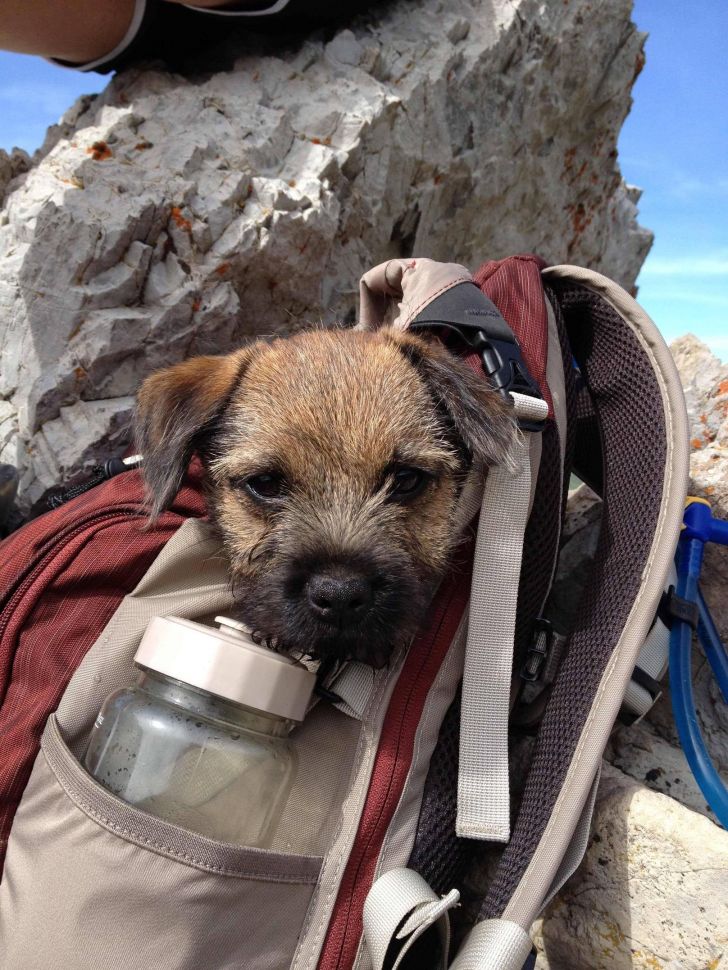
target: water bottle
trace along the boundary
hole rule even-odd
[[[255,847],[270,846],[295,777],[296,763],[288,734],[305,717],[316,676],[295,660],[254,644],[243,624],[225,617],[216,617],[217,629],[175,617],[157,617],[150,622],[135,657],[136,681],[106,698],[95,723],[85,757],[85,767],[100,784],[128,803],[159,818],[220,841]]]

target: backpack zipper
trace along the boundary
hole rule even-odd
[[[144,517],[139,505],[116,508],[112,511],[96,512],[55,535],[45,547],[40,550],[36,559],[18,579],[15,585],[8,590],[4,601],[0,606],[0,641],[2,640],[13,613],[36,578],[56,555],[59,545],[67,543],[93,524],[104,521],[127,517]]]
[[[369,792],[359,820],[357,835],[344,866],[344,872],[332,907],[317,966],[324,966],[329,970],[342,970],[350,964],[352,950],[356,950],[361,934],[361,912],[358,907],[356,887],[364,882],[371,886],[368,870],[377,864],[386,831],[380,841],[383,821],[387,828],[406,783],[406,774],[410,767],[417,730],[421,720],[425,699],[455,634],[468,600],[470,584],[458,570],[453,570],[446,586],[442,586],[434,601],[427,632],[411,648],[388,708],[378,744],[378,751],[369,781]],[[382,775],[382,764],[378,762],[384,746],[382,741],[389,727],[392,731],[389,742],[397,753],[384,782],[375,782]],[[397,718],[387,722],[392,715],[400,682],[404,696]],[[395,781],[401,757],[407,765],[400,786]],[[415,662],[414,649],[416,645],[416,670],[407,671],[407,664]],[[342,887],[348,884],[350,892],[343,905],[338,905],[346,894]],[[355,862],[355,845],[365,845]],[[433,654],[440,655],[433,672]],[[368,810],[370,796],[375,804]]]

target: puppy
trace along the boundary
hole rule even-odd
[[[453,524],[460,490],[470,469],[509,461],[516,430],[509,405],[478,375],[437,343],[387,329],[378,331],[320,330],[253,344],[227,356],[195,358],[152,375],[143,384],[138,399],[136,430],[153,517],[171,503],[193,452],[198,453],[205,467],[210,513],[226,545],[241,619],[276,648],[329,660],[355,659],[378,667],[386,663],[394,646],[410,640],[423,620],[430,599],[452,553],[456,538]]]

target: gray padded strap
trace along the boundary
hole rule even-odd
[[[468,634],[463,679],[456,832],[457,836],[506,842],[510,834],[508,758],[508,721],[516,611],[524,536],[529,514],[532,491],[532,479],[537,472],[540,450],[531,446],[540,444],[540,437],[527,433],[522,435],[518,445],[519,471],[514,475],[499,466],[489,469],[484,491],[474,560]],[[548,414],[548,405],[544,400],[513,394],[516,417],[542,421]]]
[[[477,924],[467,936],[450,970],[521,970],[532,949],[531,940],[523,928],[517,923],[501,919],[490,919]]]
[[[431,927],[435,927],[441,942],[439,963],[431,965],[427,970],[447,970],[450,932],[448,911],[460,902],[458,890],[453,890],[443,898],[438,897],[423,878],[412,869],[398,868],[389,871],[377,879],[368,893],[363,912],[364,937],[369,951],[373,970],[381,970],[391,946],[401,940],[401,946],[391,970],[398,970],[411,947],[418,938]]]

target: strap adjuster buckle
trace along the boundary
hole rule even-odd
[[[484,371],[498,392],[507,397],[513,392],[526,396],[541,399],[542,395],[535,381],[531,376],[523,357],[520,346],[514,335],[512,341],[489,337],[483,329],[472,333],[469,340],[463,333],[463,337],[474,350],[479,353]],[[518,423],[521,430],[539,432],[545,428],[545,420],[537,420],[520,418]]]
[[[497,391],[512,404],[511,392],[542,400],[542,395],[524,360],[518,341],[496,306],[473,282],[463,282],[447,290],[425,307],[412,322],[409,328],[413,331],[442,328],[456,334],[468,347],[479,355],[484,371]],[[545,420],[519,419],[519,426],[522,430],[540,432],[545,426]]]

